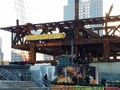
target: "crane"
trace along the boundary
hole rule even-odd
[[[19,20],[19,24],[26,24],[27,18],[26,20],[26,16],[25,9],[24,0],[14,0],[15,6],[16,15],[18,20]]]
[[[20,24],[21,25],[25,25],[27,21],[26,17],[25,6],[24,0],[14,0],[15,8],[17,18],[18,24],[19,25]],[[29,59],[29,52],[27,51],[20,50],[19,53],[21,54],[24,61],[28,61]]]

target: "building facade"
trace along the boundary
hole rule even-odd
[[[105,14],[109,12],[110,6],[113,5],[113,8],[110,14],[112,16],[116,15],[120,15],[120,4],[119,6],[120,0],[79,0],[79,19],[89,18],[100,17],[105,16]],[[75,0],[68,0],[68,4],[65,6],[64,7],[64,20],[74,20],[75,18]]]
[[[103,15],[103,0],[79,0],[79,19],[89,18],[98,17],[104,16]],[[68,0],[68,5],[64,7],[64,20],[74,20],[75,18],[75,0]]]
[[[29,59],[29,52],[28,51],[24,51],[16,49],[12,49],[11,52],[11,62],[17,62],[24,61],[28,61]]]

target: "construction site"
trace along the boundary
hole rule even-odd
[[[19,20],[16,20],[16,26],[1,27],[0,30],[11,32],[11,37],[12,35],[11,41],[12,45],[11,48],[27,51],[29,52],[29,60],[25,61],[19,61],[9,62],[9,65],[0,65],[0,90],[120,90],[120,68],[119,70],[120,62],[120,35],[119,37],[120,29],[120,24],[116,25],[112,24],[112,25],[109,23],[120,23],[120,15],[112,16],[109,14],[112,12],[113,6],[112,4],[111,6],[105,17],[97,17],[93,18],[79,19],[79,9],[78,11],[79,5],[79,0],[75,0],[75,20],[64,21],[44,23],[36,23],[38,24],[27,23],[23,25],[19,25]],[[75,66],[80,66],[78,67],[85,69],[81,72],[86,73],[92,75],[96,81],[96,83],[88,84],[79,84],[79,86],[71,85],[72,81],[67,80],[66,77],[68,72],[72,72],[70,68],[71,67],[77,67]],[[61,67],[64,67],[64,72],[61,73],[66,76],[64,76],[63,81],[59,81],[63,79],[59,78],[59,80],[58,80],[57,75],[61,74],[59,71],[54,71],[56,73],[55,77],[51,79],[55,83],[50,83],[47,81],[43,82],[45,81],[43,79],[45,73],[41,75],[40,69],[43,67],[49,68],[48,71],[49,72],[52,72],[53,67],[56,70]],[[39,61],[36,60],[36,53],[41,53],[53,56],[53,60],[49,60]],[[103,78],[106,80],[105,85],[101,85],[101,79]],[[60,83],[63,82],[62,84],[63,85],[53,84],[56,83],[55,79]],[[103,25],[100,27],[94,27],[94,25],[98,25],[99,24]],[[37,32],[37,34],[33,34],[32,31]],[[103,36],[102,34],[101,36],[100,32],[104,32]],[[71,82],[69,85],[65,85],[69,82]],[[45,82],[49,86],[45,86]],[[39,63],[40,65],[44,65],[39,67]],[[47,65],[44,64],[46,63]],[[85,72],[83,71],[86,70]],[[49,73],[48,74],[50,77]],[[80,86],[82,85],[83,87]]]

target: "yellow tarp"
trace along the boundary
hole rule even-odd
[[[57,33],[53,34],[47,34],[33,35],[27,35],[25,36],[26,40],[30,40],[28,41],[35,40],[43,40],[56,39],[64,39],[66,35],[65,33]]]

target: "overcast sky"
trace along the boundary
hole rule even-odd
[[[67,0],[23,0],[24,1],[25,9],[26,16],[27,22],[32,23],[43,23],[48,22],[63,21],[63,11],[64,5],[68,4],[67,3]],[[12,26],[16,25],[16,18],[17,20],[15,5],[14,0],[0,0],[1,1],[0,4],[0,27],[5,27]],[[4,58],[5,60],[9,60],[11,56],[10,55],[10,51],[11,53],[10,49],[11,45],[10,42],[11,44],[10,34],[9,32],[5,32],[0,30],[0,38],[1,36],[3,41],[2,44],[2,50],[4,53]],[[17,0],[20,1],[21,1],[21,0]]]

